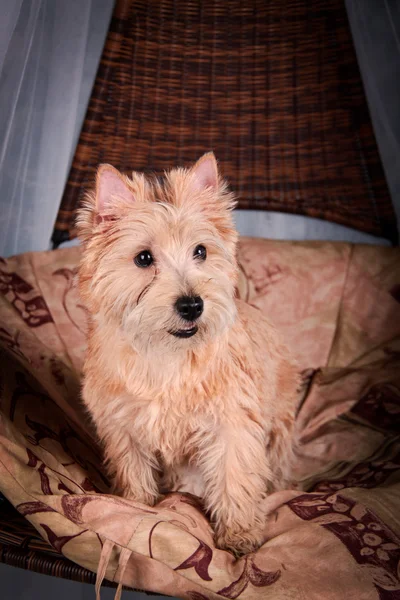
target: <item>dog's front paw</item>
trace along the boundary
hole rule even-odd
[[[233,530],[228,528],[226,529],[220,528],[220,530],[215,533],[215,542],[217,547],[224,550],[228,550],[232,552],[237,556],[243,555],[256,550],[261,546],[264,541],[264,534],[260,529],[242,530],[241,529]]]

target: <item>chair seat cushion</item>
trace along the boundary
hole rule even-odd
[[[0,491],[58,553],[94,572],[103,570],[107,580],[123,582],[127,586],[194,600],[225,598],[286,600],[292,598],[367,600],[399,597],[400,531],[400,253],[399,249],[320,242],[299,243],[246,239],[240,241],[239,259],[241,270],[237,294],[262,310],[284,334],[302,368],[302,401],[298,416],[301,438],[296,469],[299,488],[271,494],[266,501],[265,543],[256,553],[238,559],[214,546],[211,526],[195,497],[172,493],[152,508],[111,495],[92,425],[87,421],[80,400],[80,374],[85,351],[87,314],[77,295],[74,281],[80,251],[77,247],[42,253],[30,253],[0,261]]]

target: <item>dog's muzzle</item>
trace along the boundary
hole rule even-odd
[[[193,322],[199,318],[203,312],[204,306],[203,299],[199,296],[182,296],[176,301],[175,305],[175,309],[177,313],[180,317],[186,321]]]
[[[201,297],[197,296],[182,296],[175,302],[175,310],[182,320],[189,322],[187,327],[178,330],[174,330],[169,332],[176,337],[181,338],[189,338],[197,334],[198,328],[194,323],[201,315],[203,313],[204,303]]]

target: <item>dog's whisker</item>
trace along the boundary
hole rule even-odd
[[[138,305],[142,298],[143,298],[150,288],[153,282],[151,282],[144,288],[143,289],[140,293],[137,299],[136,305]]]

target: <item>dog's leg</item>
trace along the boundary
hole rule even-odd
[[[261,428],[249,426],[247,428],[224,425],[219,432],[208,432],[208,440],[203,440],[199,456],[199,465],[206,483],[205,504],[211,515],[215,529],[216,543],[219,547],[232,550],[238,554],[249,552],[260,546],[263,541],[265,524],[265,515],[262,504],[267,492],[267,487],[271,474],[265,448],[265,437]]]
[[[152,455],[143,453],[128,433],[120,432],[112,437],[108,434],[104,439],[105,443],[105,452],[106,460],[113,483],[113,491],[118,494],[126,498],[151,506],[155,504],[159,496],[159,492],[157,478],[157,470],[158,466],[155,459]]]
[[[296,452],[298,440],[295,418],[294,414],[287,413],[279,417],[276,421],[270,433],[267,451],[270,461],[271,468],[273,472],[272,482],[272,490],[276,491],[289,488],[297,485],[294,479],[293,470],[295,463]]]

